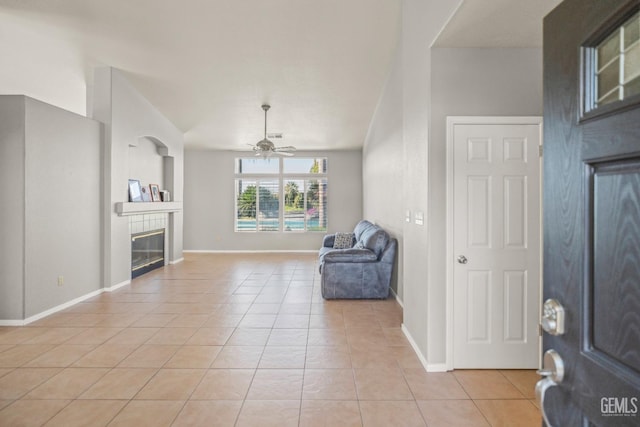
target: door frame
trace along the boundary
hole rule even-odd
[[[454,130],[456,125],[538,125],[540,129],[539,133],[540,137],[539,146],[543,147],[543,137],[542,128],[543,120],[542,116],[447,116],[446,121],[446,254],[446,305],[445,309],[446,317],[446,351],[445,362],[447,371],[453,370],[454,322],[453,273],[454,275],[454,232],[453,215],[454,193]],[[542,252],[543,248],[542,235],[542,161],[540,161],[540,222],[539,227],[540,245],[539,262],[540,268],[539,299],[538,304],[541,308],[542,296]],[[538,356],[540,359],[542,341],[539,336],[538,350]],[[542,147],[539,151],[542,155]]]

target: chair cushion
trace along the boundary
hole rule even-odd
[[[378,258],[381,255],[387,245],[389,240],[389,236],[385,231],[381,229],[376,227],[376,229],[368,231],[363,237],[362,242],[364,245],[364,247],[370,250],[375,253]]]
[[[363,220],[358,223],[354,229],[354,233],[356,241],[361,241],[362,239],[362,235],[368,230],[377,228],[375,225],[366,220]]]
[[[333,248],[334,243],[335,239],[335,234],[329,234],[324,236],[322,246],[324,247]]]
[[[371,251],[367,249],[359,249],[349,248],[346,249],[330,251],[324,254],[323,258],[323,262],[333,262],[354,263],[373,262],[377,261],[376,255]]]
[[[333,246],[334,249],[345,249],[353,247],[354,233],[346,232],[339,232],[335,234],[335,238]]]

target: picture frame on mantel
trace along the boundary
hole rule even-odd
[[[143,202],[143,197],[141,188],[140,181],[135,179],[129,179],[128,184],[129,202]]]
[[[154,202],[160,202],[162,201],[160,195],[159,185],[155,184],[149,184],[149,186],[151,193],[151,200]]]
[[[142,186],[141,188],[142,194],[142,201],[145,202],[151,202],[152,200],[151,196],[151,192],[146,186]]]

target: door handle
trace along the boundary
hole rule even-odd
[[[544,377],[537,382],[535,390],[537,400],[539,404],[543,419],[548,427],[552,427],[552,426],[547,417],[544,405],[544,398],[547,390],[552,387],[556,386],[563,381],[565,372],[563,359],[561,357],[555,350],[551,349],[545,352],[543,362],[543,368],[537,371],[538,374]]]
[[[467,264],[468,260],[467,259],[464,255],[459,255],[457,258],[457,262],[461,264]]]

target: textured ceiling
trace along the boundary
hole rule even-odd
[[[402,0],[0,0],[0,94],[24,94],[81,114],[86,114],[86,95],[94,67],[107,65],[122,70],[134,85],[166,116],[184,132],[187,147],[222,149],[246,149],[262,138],[263,120],[262,102],[270,103],[269,132],[283,132],[284,139],[276,141],[277,145],[294,145],[301,149],[345,149],[361,147],[387,75],[400,32]],[[471,46],[482,39],[482,44],[536,46],[540,44],[541,17],[558,1],[552,0],[466,0],[438,41],[439,46]]]

